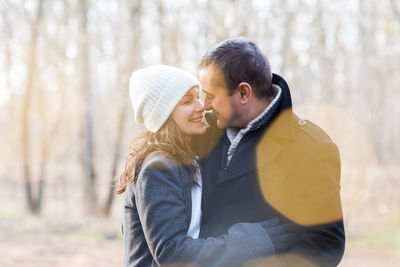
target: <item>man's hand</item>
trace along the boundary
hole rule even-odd
[[[279,219],[273,218],[274,219],[267,220],[260,223],[269,236],[274,246],[277,253],[282,250],[288,249],[293,246],[299,242],[299,235],[296,231],[296,225],[293,223],[280,224]]]

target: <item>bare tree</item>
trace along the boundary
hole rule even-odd
[[[37,205],[39,211],[41,207],[46,183],[47,168],[49,161],[49,155],[52,146],[61,126],[63,114],[65,106],[65,74],[62,69],[62,65],[65,61],[65,43],[60,43],[56,44],[48,40],[46,49],[44,52],[47,62],[51,63],[55,61],[51,66],[55,66],[57,77],[56,75],[60,104],[55,111],[55,116],[52,111],[50,115],[48,111],[45,98],[46,92],[44,92],[44,86],[39,86],[38,89],[39,113],[42,120],[41,149],[39,173],[39,187]],[[66,19],[66,15],[65,8],[66,4],[64,1],[64,11],[62,23],[65,23]],[[53,117],[52,123],[45,123],[50,121],[49,116]],[[51,56],[52,53],[55,52],[55,56]]]
[[[31,102],[34,85],[34,79],[36,70],[36,66],[38,31],[42,17],[43,5],[44,0],[39,0],[36,15],[32,23],[29,52],[28,55],[27,71],[26,90],[24,97],[22,109],[22,141],[23,172],[24,176],[25,192],[27,199],[27,204],[30,211],[34,214],[40,214],[40,206],[44,183],[42,179],[39,181],[37,193],[33,193],[33,188],[32,175],[29,163],[30,161],[30,146],[29,123],[29,116],[31,109]]]
[[[161,58],[161,62],[164,64],[172,64],[169,62],[169,58],[166,52],[167,50],[167,33],[165,29],[165,8],[162,0],[158,0],[158,20],[159,30],[160,40]]]
[[[3,25],[5,42],[4,41],[5,48],[5,52],[6,58],[5,62],[6,66],[6,84],[8,89],[10,89],[10,73],[12,61],[11,56],[11,48],[9,42],[12,36],[11,26],[9,21],[8,20],[6,12],[6,6],[5,8],[0,10],[0,14],[3,20],[4,26]]]
[[[181,58],[179,48],[178,50],[179,44],[179,38],[180,26],[179,24],[183,22],[178,19],[180,12],[176,12],[175,16],[178,17],[174,20],[173,25],[169,24],[166,18],[170,13],[171,11],[164,5],[163,0],[158,0],[158,26],[160,38],[161,62],[164,64],[174,65],[178,66],[181,62]]]
[[[140,61],[140,56],[138,52],[140,45],[141,26],[140,22],[142,14],[142,8],[140,0],[130,1],[129,12],[130,45],[126,52],[128,54],[127,61],[118,66],[117,81],[123,80],[122,84],[119,88],[128,88],[128,79],[126,79],[135,67],[139,65]],[[119,113],[117,127],[117,133],[114,148],[112,160],[111,174],[110,179],[107,197],[103,209],[103,213],[107,218],[110,214],[115,192],[115,179],[121,159],[121,149],[123,140],[124,126],[125,125],[128,112],[129,102],[125,94],[127,90],[122,90],[122,102]],[[125,79],[121,78],[125,77]]]
[[[86,210],[89,214],[93,214],[96,212],[98,199],[96,186],[97,178],[94,166],[94,158],[93,121],[93,106],[91,78],[92,72],[91,73],[90,54],[90,39],[88,29],[88,23],[87,19],[88,9],[88,0],[80,0],[79,5],[80,33],[79,38],[80,66],[79,70],[80,76],[81,89],[84,105],[84,115],[82,137],[83,141],[82,152],[82,165],[84,172],[84,197],[86,204]]]
[[[286,11],[284,25],[284,35],[281,48],[281,55],[283,59],[280,72],[285,75],[289,70],[291,68],[289,67],[292,62],[293,65],[292,58],[293,60],[292,42],[293,28],[296,17],[296,8],[290,8],[290,6],[287,0],[285,0],[281,2],[283,6]]]

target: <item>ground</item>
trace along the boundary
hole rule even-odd
[[[8,219],[0,218],[0,267],[7,267],[21,266],[30,267],[99,267],[122,266],[123,244],[117,221],[113,222],[103,219],[88,219],[79,223],[51,222],[44,222],[40,219],[25,218],[15,219]],[[400,266],[400,255],[397,244],[380,242],[379,239],[370,241],[359,237],[355,238],[349,237],[345,254],[340,266],[345,267],[362,266],[366,267],[373,266]]]

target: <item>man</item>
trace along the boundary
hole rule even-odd
[[[293,113],[289,88],[283,78],[271,72],[268,60],[254,43],[246,39],[237,38],[224,41],[206,53],[200,65],[200,77],[206,110],[212,110],[216,118],[216,126],[222,130],[221,134],[213,134],[219,131],[211,126],[207,138],[213,141],[201,162],[203,177],[202,220],[200,238],[213,237],[226,233],[229,227],[238,222],[256,222],[278,217],[283,222],[294,222],[298,228],[299,243],[293,247],[279,252],[278,264],[297,266],[302,262],[309,266],[336,266],[343,256],[345,239],[340,198],[340,160],[337,147],[319,127],[308,121],[302,120]]]

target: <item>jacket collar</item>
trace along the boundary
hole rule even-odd
[[[289,87],[284,79],[280,76],[276,74],[273,74],[272,84],[279,86],[282,90],[280,101],[275,105],[275,112],[271,112],[272,117],[268,120],[264,120],[262,123],[262,128],[268,128],[267,135],[272,138],[277,138],[292,139],[294,134],[293,124],[291,119],[292,109],[292,101],[290,92]]]
[[[260,131],[260,138],[256,143],[243,144],[239,151],[233,155],[232,159],[227,169],[226,175],[219,182],[236,177],[240,176],[265,164],[273,160],[278,155],[281,150],[281,139],[292,139],[294,135],[294,128],[291,97],[288,85],[283,78],[276,74],[273,74],[273,84],[278,86],[282,89],[281,96],[271,110],[261,119],[257,128],[255,131]],[[244,155],[246,158],[246,164],[241,163]]]

